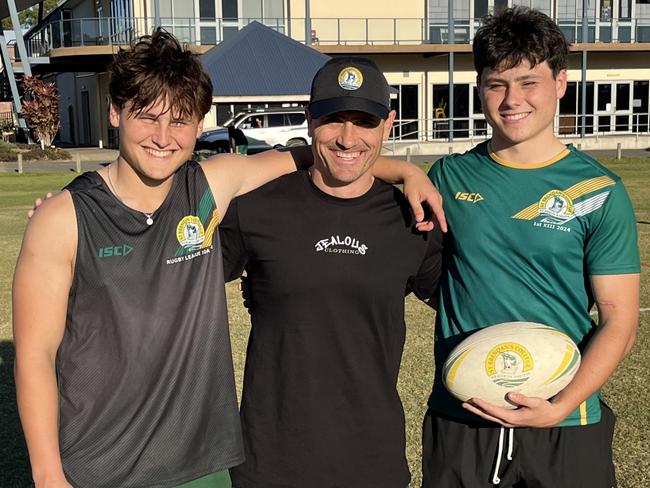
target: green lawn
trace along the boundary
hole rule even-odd
[[[40,196],[47,190],[58,189],[73,177],[72,173],[31,175],[0,174],[0,241],[2,248],[0,255],[0,488],[21,488],[29,485],[30,478],[25,448],[16,414],[12,369],[13,349],[11,336],[10,297],[11,277],[26,219],[26,213],[35,197]],[[615,450],[619,487],[624,488],[638,488],[650,485],[650,407],[650,396],[645,388],[650,369],[647,358],[650,348],[650,312],[641,313],[639,334],[634,350],[605,388],[606,399],[618,415]],[[432,346],[433,338],[433,311],[410,297],[407,301],[407,340],[399,382],[400,391],[405,407],[407,422],[407,454],[413,474],[412,487],[419,487],[420,425],[433,376]],[[621,161],[603,161],[612,169],[624,178],[640,221],[639,228],[642,261],[646,270],[650,261],[650,178],[650,159],[625,159]],[[237,382],[240,388],[249,326],[248,315],[241,305],[237,284],[230,284],[227,288]],[[645,275],[642,281],[641,308],[650,308],[650,282]]]

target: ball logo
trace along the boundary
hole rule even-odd
[[[528,350],[520,344],[512,342],[505,342],[497,345],[491,349],[487,355],[485,362],[485,369],[486,373],[495,384],[508,388],[518,387],[525,383],[530,377],[530,373],[534,366],[533,360],[532,356]]]
[[[178,223],[176,231],[176,236],[179,243],[186,248],[195,248],[202,244],[205,239],[205,232],[202,223],[198,217],[189,215],[191,216],[186,216]]]
[[[540,215],[549,215],[558,218],[564,218],[572,216],[574,213],[574,206],[570,197],[565,193],[559,190],[553,190],[546,193],[539,202],[538,206]]]
[[[362,86],[363,82],[363,76],[361,72],[357,68],[353,67],[347,67],[340,71],[338,78],[338,83],[340,87],[346,90],[357,90]]]

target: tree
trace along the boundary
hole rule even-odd
[[[31,27],[37,24],[38,20],[38,5],[24,10],[18,13],[19,19],[21,26]],[[43,10],[44,8],[43,18],[57,7],[58,0],[43,0]],[[6,30],[12,29],[11,18],[6,18],[2,20],[2,27]]]
[[[26,76],[23,80],[22,85],[24,92],[24,100],[22,106],[22,114],[32,130],[40,142],[42,147],[46,146],[50,146],[60,127],[59,110],[58,104],[59,98],[58,91],[54,83],[49,83],[42,81],[39,77],[35,76],[30,77]]]

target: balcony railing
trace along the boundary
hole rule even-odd
[[[284,34],[304,43],[327,45],[371,45],[446,44],[450,42],[448,21],[444,20],[416,18],[312,18],[310,22],[311,31],[307,34],[305,18],[253,18],[232,20],[219,18],[213,19],[181,18],[158,18],[158,24],[171,32],[183,42],[212,45],[219,44],[253,21],[258,21]],[[156,23],[155,18],[104,17],[57,20],[30,34],[28,41],[30,56],[43,56],[53,48],[107,45],[125,45],[135,38],[151,32]],[[586,42],[606,42],[619,43],[650,42],[650,17],[630,19],[619,19],[606,21],[590,19],[588,23]],[[480,24],[477,19],[454,19],[453,42],[457,44],[469,44]],[[570,43],[582,42],[582,19],[561,19],[557,21]]]

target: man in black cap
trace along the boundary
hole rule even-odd
[[[400,488],[408,485],[410,478],[405,455],[404,414],[396,386],[405,337],[404,296],[411,291],[425,301],[434,295],[440,270],[441,237],[438,227],[432,233],[415,232],[407,201],[399,190],[372,177],[371,170],[391,129],[395,112],[390,110],[388,83],[375,64],[367,59],[346,57],[330,60],[314,77],[307,113],[314,163],[311,169],[283,177],[233,202],[220,226],[226,279],[235,279],[245,268],[248,274],[252,324],[247,354],[241,410],[246,462],[231,471],[235,488],[329,488],[336,487]]]

